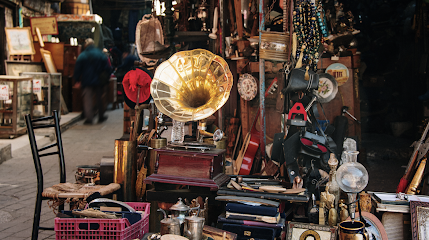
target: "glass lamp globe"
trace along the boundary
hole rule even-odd
[[[338,169],[336,175],[336,180],[339,186],[342,190],[348,194],[348,198],[350,206],[350,215],[352,219],[354,219],[355,207],[356,195],[360,192],[367,186],[369,178],[368,173],[365,167],[361,164],[357,162],[357,155],[360,153],[357,151],[345,151],[346,160]]]

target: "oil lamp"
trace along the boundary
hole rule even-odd
[[[339,167],[336,173],[336,180],[339,186],[343,191],[347,193],[350,206],[349,210],[351,219],[354,220],[355,218],[355,213],[356,205],[355,205],[357,193],[361,192],[368,184],[368,173],[364,166],[357,162],[358,151],[346,151],[345,153],[346,159],[343,160],[343,164]]]

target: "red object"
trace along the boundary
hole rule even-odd
[[[155,174],[152,174],[145,179],[143,183],[150,184],[153,182],[159,182],[172,184],[198,186],[201,187],[208,187],[212,191],[218,190],[219,187],[225,183],[229,182],[230,178],[223,173],[223,155],[225,151],[224,149],[213,149],[202,152],[182,149],[170,149],[165,147],[156,150],[157,156]]]
[[[122,240],[141,239],[144,235],[144,234],[149,232],[149,225],[150,203],[140,202],[125,202],[130,206],[139,211],[144,211],[144,217],[139,221],[132,225],[131,226],[127,218],[113,219],[83,218],[63,218],[55,217],[55,224],[54,228],[56,236],[55,240],[64,239],[109,239]]]
[[[307,114],[304,107],[302,103],[298,102],[296,102],[290,110],[288,115],[288,119],[294,119],[298,114],[303,115],[304,119],[302,120],[307,121]]]
[[[252,128],[250,132],[251,136],[245,153],[243,159],[239,172],[239,175],[249,175],[251,170],[256,153],[259,147],[260,141],[260,133],[256,128],[256,119],[259,117],[260,113],[260,108],[253,122]],[[265,93],[265,97],[267,97],[269,92],[271,92],[271,87],[272,89],[273,85],[277,83],[277,78],[274,78],[270,85],[267,89]]]
[[[310,139],[305,138],[301,138],[300,140],[303,145],[309,146],[313,146],[314,144],[314,142]],[[326,153],[327,152],[327,148],[326,147],[322,145],[317,143],[315,147],[317,147],[322,153]]]
[[[123,85],[124,91],[126,95],[129,99],[135,103],[137,103],[138,86],[139,87],[140,87],[139,103],[143,103],[144,102],[149,98],[150,94],[150,86],[152,79],[146,72],[138,68],[134,70],[128,71],[125,75],[122,83]]]
[[[408,185],[408,180],[403,177],[402,177],[396,191],[396,193],[403,192],[401,193],[405,193],[405,191]]]

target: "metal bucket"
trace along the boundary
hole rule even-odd
[[[100,181],[100,166],[84,165],[79,165],[81,166],[77,166],[77,170],[75,174],[75,178],[76,182],[87,183],[96,183],[96,181]]]
[[[263,59],[269,60],[280,61],[287,61],[288,59],[289,38],[289,33],[261,31],[261,43],[259,47],[259,57]]]

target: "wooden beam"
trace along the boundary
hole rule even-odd
[[[241,10],[241,0],[234,0],[235,14],[237,28],[237,32],[240,39],[243,37],[243,24]]]

